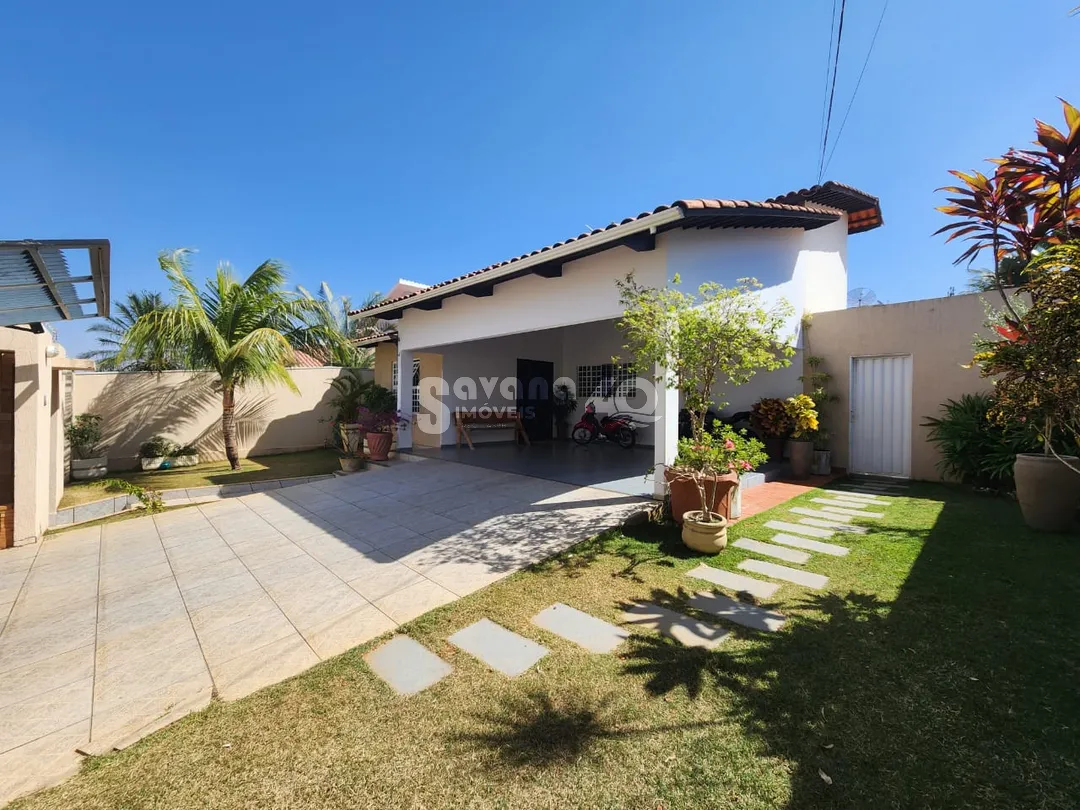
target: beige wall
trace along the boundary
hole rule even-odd
[[[849,443],[849,418],[850,366],[852,357],[907,354],[912,355],[912,430],[911,476],[916,479],[938,480],[942,477],[936,466],[939,456],[936,447],[926,440],[927,429],[920,425],[929,416],[939,416],[941,404],[947,399],[957,399],[962,394],[989,390],[992,386],[975,370],[961,367],[972,360],[972,341],[976,333],[985,334],[986,300],[995,303],[988,295],[971,294],[879,306],[863,307],[815,314],[806,336],[806,354],[824,357],[824,370],[834,376],[829,388],[840,400],[832,405],[825,421],[830,432],[834,466],[847,467]]]
[[[163,435],[180,444],[194,443],[203,459],[225,458],[220,426],[221,397],[215,374],[181,371],[159,373],[75,373],[73,383],[73,412],[93,412],[103,416],[103,432],[111,470],[136,467],[139,445],[154,435]],[[264,455],[323,447],[330,438],[329,422],[334,414],[326,402],[334,395],[329,382],[344,372],[337,368],[300,368],[289,371],[300,393],[295,393],[284,386],[244,388],[238,395],[236,412],[241,456]]]
[[[36,542],[47,528],[49,515],[57,504],[55,475],[58,462],[62,466],[63,443],[58,434],[62,427],[60,419],[54,417],[53,378],[60,375],[54,372],[45,350],[53,342],[50,334],[35,334],[21,329],[2,327],[0,331],[0,351],[10,351],[15,353],[15,410],[14,541],[16,545]]]

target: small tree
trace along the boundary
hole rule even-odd
[[[711,405],[720,411],[729,403],[712,401],[716,386],[742,385],[760,371],[772,371],[788,365],[795,350],[781,338],[785,323],[794,310],[783,298],[768,306],[758,292],[760,285],[755,279],[741,279],[731,288],[710,282],[702,284],[694,294],[679,290],[680,278],[675,276],[671,287],[651,288],[640,286],[631,274],[617,283],[625,312],[617,324],[625,339],[625,347],[632,356],[631,369],[679,390],[691,420],[692,438],[681,440],[673,475],[693,479],[701,499],[701,510],[711,512],[717,490],[717,476],[751,469],[765,459],[761,443],[726,430],[714,437],[706,428],[706,415]],[[665,377],[656,378],[657,366]],[[711,493],[706,490],[708,481],[712,482]]]
[[[624,333],[625,347],[633,356],[632,367],[636,373],[654,378],[657,365],[666,372],[665,384],[676,387],[682,393],[685,407],[690,414],[693,438],[699,441],[705,432],[705,418],[710,405],[721,411],[728,403],[712,401],[715,386],[745,384],[759,371],[770,371],[788,366],[795,350],[781,338],[785,323],[793,314],[793,308],[782,298],[769,307],[763,302],[758,291],[761,285],[753,278],[739,279],[735,286],[729,288],[713,282],[703,283],[694,294],[679,290],[680,279],[676,274],[671,287],[649,288],[640,286],[631,274],[617,282],[625,312],[616,325]]]

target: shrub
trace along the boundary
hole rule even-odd
[[[989,393],[964,394],[959,400],[948,399],[941,407],[942,417],[928,418],[921,426],[929,428],[928,439],[938,447],[943,456],[937,465],[943,474],[968,486],[1005,491],[1013,489],[1013,466],[1017,453],[1037,452],[1042,448],[1038,432],[1032,422],[1001,424],[990,417],[996,403]]]
[[[714,432],[703,432],[699,438],[684,438],[679,440],[677,456],[672,469],[677,477],[690,479],[695,483],[702,504],[714,503],[717,485],[714,477],[733,473],[740,474],[754,469],[768,459],[763,443],[725,425],[719,425]]]
[[[793,422],[787,411],[784,401],[778,398],[763,398],[752,406],[751,413],[751,423],[755,431],[763,436],[780,438],[788,436],[793,426]]]
[[[101,417],[95,414],[85,413],[74,416],[71,423],[65,427],[65,436],[75,455],[78,459],[94,458],[102,437],[101,424]]]
[[[139,450],[139,458],[160,458],[169,457],[176,454],[177,446],[173,441],[163,436],[155,435],[149,440],[141,444]]]
[[[799,440],[811,440],[819,427],[817,413],[813,399],[809,395],[801,394],[787,399],[785,408],[792,423],[792,438]]]
[[[186,444],[176,448],[173,453],[174,456],[186,456],[197,455],[198,451],[196,446],[193,444]]]
[[[389,413],[393,414],[397,412],[397,397],[395,393],[388,389],[379,385],[375,384],[370,386],[363,396],[363,404],[371,411],[377,413]]]

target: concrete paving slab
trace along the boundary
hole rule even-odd
[[[92,677],[94,673],[94,644],[89,644],[74,650],[37,662],[5,672],[2,677],[3,688],[0,692],[0,709],[28,700],[33,697]]]
[[[325,659],[342,653],[347,650],[365,643],[395,628],[396,623],[372,605],[366,604],[360,607],[330,618],[302,631],[302,635],[320,658]]]
[[[219,696],[225,700],[235,700],[304,671],[317,663],[320,659],[304,639],[296,633],[222,663],[210,662],[210,667]]]
[[[842,546],[788,534],[780,533],[773,536],[772,542],[812,552],[820,553],[832,556],[846,556],[849,552],[849,548]]]
[[[856,526],[845,523],[841,521],[831,520],[825,520],[817,518],[807,517],[799,519],[799,523],[804,525],[824,529],[831,530],[842,533],[857,534],[866,534],[869,530],[865,527]]]
[[[775,632],[782,628],[786,620],[782,614],[732,599],[715,592],[708,593],[702,592],[694,595],[687,602],[692,607],[748,628],[768,632]]]
[[[0,709],[0,754],[89,718],[91,714],[93,690],[93,678],[84,678],[52,690],[34,695]]]
[[[365,660],[372,671],[400,695],[412,695],[430,687],[451,673],[451,666],[417,642],[407,636],[400,635],[393,638],[385,644],[365,655]]]
[[[781,586],[776,583],[764,581],[730,571],[702,564],[686,573],[687,576],[710,582],[735,592],[747,592],[760,599],[767,599],[773,596]]]
[[[0,755],[0,804],[4,804],[19,796],[56,783],[78,772],[84,758],[76,753],[76,748],[86,743],[90,732],[90,719],[88,717],[73,724]]]
[[[659,632],[685,646],[713,649],[720,645],[729,635],[728,631],[665,608],[649,603],[632,603],[626,607],[623,616],[624,623],[637,627],[641,627]]]
[[[824,588],[828,580],[826,576],[784,566],[766,561],[750,559],[741,561],[738,565],[740,569],[748,571],[814,589]]]
[[[815,518],[828,520],[833,522],[842,523],[847,523],[851,522],[851,517],[842,515],[838,515],[823,511],[801,507],[792,507],[789,511],[794,514]]]
[[[425,580],[424,576],[401,564],[393,561],[388,561],[388,563],[348,581],[348,585],[369,601],[374,602],[413,584]]]
[[[821,528],[815,528],[808,525],[802,525],[804,522],[794,523],[782,521],[770,521],[765,523],[765,527],[771,529],[781,532],[786,532],[800,534],[815,538],[826,539],[830,538],[837,532]]]
[[[473,593],[506,577],[512,572],[485,562],[470,560],[455,560],[436,565],[424,570],[424,576],[460,597]]]
[[[870,506],[881,507],[889,506],[887,502],[872,499],[866,500],[859,500],[855,499],[834,497],[835,498],[815,498],[811,499],[812,502],[825,505],[838,506],[855,509],[863,509]]]
[[[835,489],[822,490],[822,494],[835,495],[840,497],[864,500],[871,500],[881,497],[887,497],[878,493],[870,491],[861,492],[850,488],[833,488]]]
[[[516,677],[529,669],[549,653],[548,649],[487,619],[484,618],[450,636],[448,641],[481,661],[493,669],[510,677]]]
[[[562,603],[556,603],[532,617],[531,622],[535,625],[572,642],[594,653],[611,653],[629,636],[628,632],[610,623]]]
[[[456,595],[434,582],[424,579],[378,600],[374,603],[376,607],[396,622],[403,624],[431,610],[456,600]]]
[[[885,517],[884,513],[866,511],[862,509],[854,509],[849,507],[829,505],[821,506],[821,510],[830,514],[837,514],[851,517],[854,516],[875,519],[879,519]]]
[[[797,564],[804,564],[810,559],[810,555],[804,552],[748,538],[739,538],[732,543],[733,547]]]

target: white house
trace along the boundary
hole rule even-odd
[[[377,351],[376,378],[397,389],[400,410],[414,418],[399,434],[399,448],[454,446],[457,434],[451,420],[441,424],[442,432],[421,429],[431,422],[421,419],[442,407],[452,415],[457,407],[540,405],[561,377],[575,383],[580,406],[621,371],[612,365],[612,357],[625,353],[614,321],[623,313],[615,281],[632,272],[644,286],[665,286],[677,273],[688,290],[707,280],[729,285],[746,276],[760,280],[766,300],[783,297],[795,307],[789,333],[798,347],[803,314],[844,308],[847,299],[847,237],[882,225],[879,199],[852,187],[828,182],[763,201],[704,199],[683,200],[428,287],[396,288],[384,302],[349,314],[396,321],[396,331],[369,340]],[[673,461],[677,442],[678,392],[661,386],[656,394],[655,423],[639,432],[639,443],[652,446],[651,460],[659,469]],[[745,410],[761,396],[788,396],[800,390],[801,362],[797,356],[788,369],[757,376],[749,385],[723,394],[733,410]],[[526,426],[535,443],[521,452],[543,453],[540,443],[553,435],[549,412],[540,407],[541,417]],[[484,441],[511,441],[512,431],[484,431]]]

